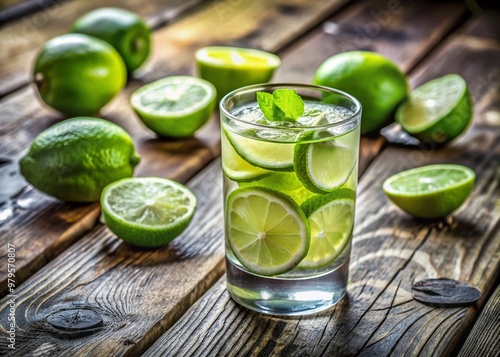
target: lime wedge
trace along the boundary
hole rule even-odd
[[[238,134],[226,131],[226,135],[236,152],[246,161],[252,165],[270,170],[281,171],[293,171],[294,155],[294,145],[270,142],[266,142],[248,138]]]
[[[359,136],[359,131],[353,131],[338,138],[322,142],[299,144],[295,145],[294,162],[294,166],[297,176],[308,190],[318,193],[325,193],[330,192],[345,184],[356,165],[357,161],[357,152]]]
[[[451,74],[430,81],[415,89],[410,95],[408,100],[399,107],[396,113],[396,119],[409,134],[423,141],[428,140],[442,144],[450,141],[462,133],[467,127],[471,121],[473,113],[473,103],[465,81],[461,76],[455,74]]]
[[[112,232],[129,244],[142,247],[158,247],[169,243],[181,233],[189,224],[195,211],[197,203],[195,195],[186,187],[174,181],[167,179],[150,177],[152,178],[130,178],[117,181],[105,187],[101,197],[101,203],[104,222]]]
[[[305,202],[302,207],[309,220],[311,229],[311,238],[310,247],[307,255],[300,263],[298,268],[309,269],[315,269],[327,266],[334,262],[337,258],[344,250],[351,236],[354,222],[355,212],[355,191],[348,189],[339,189],[326,195],[313,197]]]
[[[221,135],[222,163],[222,167],[225,174],[231,179],[237,181],[245,181],[258,179],[270,174],[269,171],[252,165],[243,159],[238,154],[230,143],[224,130],[223,129]]]
[[[309,247],[310,234],[308,221],[301,208],[287,196],[265,188],[253,187],[236,189],[228,197],[226,211],[226,237],[231,250],[240,262],[244,266],[250,271],[257,274],[269,276],[285,273],[295,268],[306,255]]]
[[[198,78],[186,76],[173,76],[164,78],[141,87],[132,94],[130,99],[131,105],[145,125],[160,136],[175,137],[179,138],[191,136],[208,121],[214,109],[216,98],[215,88],[208,82]]]
[[[387,196],[398,206],[407,213],[416,217],[425,218],[438,218],[448,215],[462,205],[472,191],[475,179],[475,174],[473,170],[465,166],[448,164],[440,164],[424,166],[401,172],[388,178],[383,185],[383,189]]]
[[[231,91],[247,85],[269,82],[275,70],[279,66],[281,62],[278,56],[270,53],[258,50],[232,47],[216,46],[202,48],[198,50],[195,55],[199,75],[210,82],[216,87],[219,99]]]

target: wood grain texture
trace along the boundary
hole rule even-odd
[[[293,39],[299,31],[306,31],[311,25],[314,18],[341,5],[343,1],[296,1],[292,3],[282,0],[272,3],[262,0],[250,6],[247,2],[218,2],[214,5],[203,8],[189,17],[154,33],[155,49],[148,70],[142,73],[142,80],[133,80],[103,112],[103,117],[125,128],[132,136],[142,160],[136,171],[136,175],[169,177],[184,182],[190,178],[211,160],[220,154],[220,134],[217,114],[194,138],[182,140],[160,140],[142,125],[130,108],[128,98],[131,92],[146,81],[150,81],[174,73],[188,74],[192,68],[194,51],[199,47],[220,41],[229,30],[229,38],[241,45],[261,47],[271,51],[277,51]],[[3,194],[9,198],[0,208],[0,254],[5,254],[8,241],[18,247],[18,255],[23,258],[18,261],[18,284],[53,258],[86,232],[91,221],[86,214],[96,217],[98,213],[96,209],[83,209],[48,198],[29,187],[19,176],[17,169],[17,161],[38,133],[61,120],[61,116],[47,109],[36,100],[35,89],[27,87],[0,100],[0,157],[9,161],[10,165],[0,166],[0,180],[10,191]],[[0,271],[0,297],[6,292],[6,271]],[[232,30],[238,21],[247,23],[246,28],[236,33]],[[228,17],[236,16],[229,28],[220,16],[221,13]],[[285,33],[279,36],[273,35],[278,27]],[[32,249],[35,240],[39,249]],[[86,225],[78,224],[83,219]],[[37,229],[41,226],[52,229]],[[279,15],[279,20],[271,21]]]
[[[222,231],[222,198],[220,162],[216,161],[204,170],[204,175],[187,183],[198,198],[198,209],[191,224],[186,231],[167,247],[154,250],[140,250],[124,244],[102,225],[97,226],[88,234],[17,289],[16,324],[16,350],[11,355],[23,356],[34,355],[81,356],[99,356],[138,355],[184,312],[223,272],[223,242],[219,238]],[[57,312],[74,309],[92,311],[102,318],[104,324],[85,335],[80,331],[67,331],[54,328],[47,320]],[[8,301],[7,297],[0,302],[0,355],[7,353],[5,333],[7,327]]]
[[[462,347],[458,356],[460,357],[485,356],[495,357],[500,355],[500,286],[496,288],[496,289],[485,306],[467,339]]]
[[[464,26],[457,31],[457,33],[466,34],[471,36],[492,38],[493,39],[500,40],[500,10],[489,9],[474,16],[472,20],[467,22]]]
[[[0,64],[0,97],[17,89],[27,84],[31,81],[32,66],[38,52],[46,41],[56,36],[66,33],[77,18],[90,11],[103,6],[103,2],[98,0],[84,1],[55,1],[49,2],[38,2],[38,11],[24,16],[0,29]],[[149,26],[156,27],[169,22],[184,12],[199,4],[204,0],[149,0],[145,1],[123,0],[107,0],[105,4],[108,7],[118,7],[128,9],[146,18]]]
[[[466,331],[485,299],[475,307],[446,309],[429,307],[413,300],[410,292],[412,282],[426,278],[445,277],[467,282],[478,287],[486,297],[498,279],[500,259],[500,131],[481,124],[487,108],[499,104],[497,96],[485,95],[478,100],[497,101],[477,108],[473,127],[462,137],[447,148],[388,147],[378,156],[361,178],[358,197],[357,220],[350,271],[349,296],[333,309],[317,315],[294,318],[271,317],[251,312],[233,303],[224,289],[223,278],[204,296],[164,335],[146,352],[145,356],[177,355],[206,356],[274,355],[279,356],[417,356],[448,356],[464,337]],[[392,174],[402,170],[431,163],[455,163],[467,165],[475,170],[477,178],[473,192],[463,207],[444,220],[428,221],[413,219],[391,204],[381,190],[382,182]],[[432,63],[439,63],[441,57],[449,60],[451,66],[456,64],[448,51],[457,45],[458,37],[453,37],[436,51],[416,72],[416,81],[421,72],[435,71]],[[469,63],[477,64],[486,73],[490,64],[480,60],[484,53],[471,46],[461,49],[467,52],[472,62],[462,62],[462,67],[457,66],[456,73],[468,72]],[[476,86],[480,78],[472,77],[467,80],[471,86]]]

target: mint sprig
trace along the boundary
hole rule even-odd
[[[257,101],[260,108],[267,120],[272,121],[283,121],[296,122],[299,117],[304,113],[304,103],[302,99],[294,90],[288,89],[276,89],[272,94],[267,92],[257,92]]]

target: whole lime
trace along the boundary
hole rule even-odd
[[[369,133],[381,128],[388,120],[396,108],[408,96],[408,85],[406,77],[394,63],[383,56],[373,52],[357,51],[351,51],[335,55],[326,60],[317,70],[313,79],[313,83],[341,90],[356,97],[361,103],[363,108],[361,129],[361,133]]]
[[[20,161],[20,171],[27,181],[39,190],[49,195],[65,201],[82,202],[91,202],[99,200],[102,189],[110,183],[123,178],[131,177],[140,159],[139,155],[135,152],[133,141],[123,129],[117,125],[101,119],[85,117],[75,117],[61,122],[47,129],[38,135],[32,143],[28,153]]]
[[[40,95],[44,102],[58,111],[70,115],[89,115],[97,113],[105,105],[122,89],[126,81],[126,70],[122,59],[113,47],[104,41],[89,36],[78,34],[67,34],[52,39],[47,42],[39,54],[34,67],[34,79]]]
[[[123,59],[128,71],[133,71],[142,65],[149,55],[151,46],[151,30],[142,17],[128,10],[117,8],[101,8],[90,12],[79,18],[72,26],[71,31],[75,33],[79,33],[89,35],[100,39],[109,43],[116,49]]]

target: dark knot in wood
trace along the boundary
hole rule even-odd
[[[92,330],[103,325],[103,319],[98,313],[93,310],[85,308],[76,308],[74,309],[60,310],[49,315],[46,319],[49,324],[54,328],[68,332],[78,333],[79,332],[90,332],[87,330]]]

